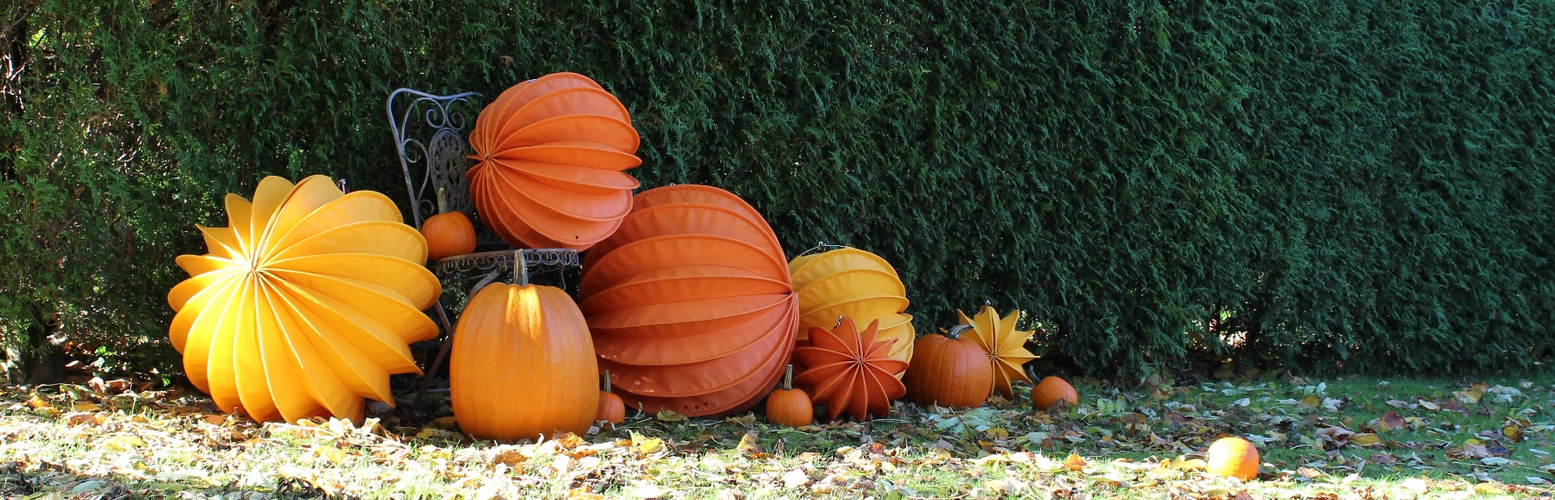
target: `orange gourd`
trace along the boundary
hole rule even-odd
[[[1260,458],[1257,448],[1246,440],[1238,437],[1225,437],[1214,441],[1206,453],[1206,469],[1209,473],[1225,477],[1236,477],[1245,481],[1255,478],[1258,474]]]
[[[493,283],[480,290],[465,307],[454,335],[449,370],[453,412],[462,430],[474,438],[507,441],[544,438],[562,430],[581,435],[588,430],[599,410],[598,370],[587,325],[572,299],[560,288],[533,285]],[[515,267],[523,268],[521,253]]]
[[[958,325],[945,334],[929,334],[918,338],[914,349],[913,360],[903,379],[907,389],[907,399],[922,405],[973,408],[983,406],[993,389],[994,371],[985,350],[970,339],[961,337],[961,333],[971,328],[970,325]]]
[[[607,421],[613,424],[619,424],[624,422],[625,412],[624,403],[620,397],[611,392],[611,386],[609,372],[610,371],[606,370],[603,377],[603,390],[601,391],[598,409],[595,420],[600,420]]]
[[[554,73],[512,86],[481,111],[469,138],[477,163],[467,173],[472,198],[485,225],[514,247],[587,249],[612,234],[632,207],[632,190],[639,186],[636,179],[622,171],[638,166],[642,161],[635,154],[640,141],[625,107],[593,80],[575,73]]]
[[[742,411],[758,405],[784,373],[797,332],[797,297],[791,286],[782,248],[762,216],[734,194],[710,186],[676,185],[639,192],[618,231],[586,252],[579,288],[580,306],[589,323],[601,367],[609,369],[613,385],[626,404],[652,414],[666,409],[690,416],[707,416]]]
[[[1064,380],[1055,376],[1050,376],[1043,379],[1033,387],[1031,394],[1034,408],[1045,411],[1052,408],[1062,400],[1069,405],[1075,405],[1078,401],[1078,395],[1074,388]]]
[[[439,188],[438,201],[439,213],[428,218],[423,222],[420,230],[428,245],[428,258],[435,261],[446,257],[472,253],[476,246],[476,237],[474,225],[464,213],[456,211],[445,211],[445,206],[443,190]]]
[[[775,390],[769,395],[765,406],[767,418],[771,423],[790,427],[799,427],[809,425],[813,422],[813,404],[809,396],[804,391],[792,388],[792,378],[793,366],[789,365],[786,369],[782,388]]]
[[[795,348],[794,356],[807,367],[795,381],[812,388],[815,401],[825,404],[828,410],[828,419],[834,420],[845,411],[853,420],[864,421],[870,414],[884,416],[888,414],[891,400],[902,397],[907,391],[896,375],[908,369],[908,363],[890,357],[891,348],[897,339],[876,341],[878,322],[873,322],[860,332],[850,317],[843,316],[832,330],[812,326],[810,333],[811,346]]]

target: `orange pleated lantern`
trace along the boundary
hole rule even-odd
[[[848,316],[859,324],[879,323],[878,340],[895,340],[890,353],[891,359],[907,362],[911,359],[916,332],[912,323],[912,316],[905,313],[908,303],[905,287],[894,268],[878,255],[856,248],[844,247],[818,254],[797,256],[789,264],[792,283],[800,298],[800,327],[798,339],[800,346],[807,345],[810,328],[831,329],[840,316]],[[896,373],[899,380],[903,373]]]
[[[588,249],[614,232],[632,207],[632,191],[640,184],[625,171],[642,163],[635,153],[640,142],[625,106],[591,79],[574,73],[556,73],[512,86],[481,111],[469,139],[478,163],[468,171],[471,196],[485,225],[514,247]]]
[[[829,420],[835,420],[845,412],[855,420],[864,421],[870,414],[885,417],[890,409],[890,401],[906,395],[906,389],[899,377],[908,369],[908,362],[888,357],[895,339],[877,340],[878,322],[873,322],[860,332],[850,318],[844,316],[832,330],[816,327],[808,333],[813,346],[795,348],[795,357],[804,362],[807,368],[795,381],[813,388],[814,401],[827,405]]]
[[[762,216],[734,194],[709,186],[677,185],[644,191],[633,198],[633,208],[615,233],[586,252],[580,288],[580,305],[592,331],[601,369],[608,369],[615,389],[628,406],[654,413],[666,409],[694,417],[748,410],[771,391],[789,361],[797,329],[798,299],[791,287],[781,246]]]

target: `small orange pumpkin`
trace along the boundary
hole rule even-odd
[[[1043,379],[1032,389],[1031,396],[1034,408],[1044,411],[1049,410],[1061,401],[1066,401],[1070,406],[1078,403],[1078,395],[1075,389],[1064,380],[1056,376],[1050,376]]]
[[[428,218],[423,222],[420,230],[428,245],[428,259],[435,261],[446,257],[472,253],[476,246],[476,236],[473,224],[464,213],[457,211],[445,211],[444,192],[439,188],[437,201],[439,213]]]
[[[475,438],[508,441],[542,438],[563,430],[583,435],[593,422],[599,408],[597,378],[599,371],[588,326],[575,303],[566,292],[556,287],[531,285],[524,279],[518,284],[493,283],[475,294],[463,311],[454,335],[449,368],[450,396],[456,420],[464,432]],[[522,252],[517,252],[515,268],[523,270]]]
[[[903,379],[907,389],[907,399],[922,405],[937,405],[947,407],[981,407],[992,393],[994,384],[994,368],[982,346],[969,339],[961,337],[961,333],[971,328],[971,325],[958,325],[944,334],[930,334],[919,337],[915,343],[912,361]]]
[[[766,414],[770,423],[791,427],[798,427],[809,425],[813,422],[813,405],[809,396],[803,391],[792,387],[793,365],[787,365],[782,389],[774,390],[769,396],[766,403]]]
[[[613,424],[619,424],[624,422],[625,412],[625,408],[623,400],[617,395],[611,392],[611,383],[609,371],[605,369],[603,379],[603,389],[600,393],[600,397],[598,409],[595,420],[600,420],[607,421]]]
[[[1209,473],[1225,477],[1236,477],[1246,481],[1255,478],[1258,474],[1260,460],[1258,451],[1255,446],[1246,440],[1238,437],[1225,437],[1214,441],[1206,453],[1206,469]]]

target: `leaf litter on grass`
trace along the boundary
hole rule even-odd
[[[529,497],[750,498],[807,496],[980,497],[1167,496],[1177,498],[1353,498],[1519,496],[1550,494],[1555,469],[1549,408],[1555,395],[1547,383],[1309,381],[1295,378],[1244,383],[1214,382],[1133,389],[1081,381],[1082,402],[1054,412],[1031,411],[1029,401],[994,397],[982,408],[952,410],[894,402],[890,417],[863,422],[820,423],[796,429],[768,425],[753,413],[724,418],[690,418],[677,414],[637,415],[618,426],[595,427],[586,436],[559,435],[538,443],[502,444],[469,440],[446,412],[419,420],[368,419],[359,425],[334,418],[259,424],[241,416],[221,414],[207,397],[187,390],[106,393],[88,385],[6,389],[0,404],[0,495],[27,497],[57,491],[80,497],[263,495],[382,497]],[[1202,452],[1216,437],[1238,435],[1258,444],[1264,462],[1259,479],[1246,482],[1206,475]]]

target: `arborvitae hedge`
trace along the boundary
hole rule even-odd
[[[0,14],[7,63],[0,141],[0,251],[0,328],[14,347],[45,332],[115,349],[165,337],[167,290],[182,277],[172,257],[203,250],[192,223],[224,225],[219,200],[225,192],[250,193],[261,176],[324,173],[350,178],[353,187],[405,197],[381,106],[394,87],[495,94],[518,81],[558,70],[589,74],[622,100],[643,135],[643,186],[704,182],[735,191],[765,213],[792,256],[822,241],[860,246],[892,260],[907,282],[920,330],[931,331],[984,302],[1027,311],[1042,352],[1096,374],[1134,373],[1150,364],[1178,366],[1196,355],[1231,356],[1300,371],[1461,372],[1533,367],[1555,343],[1555,271],[1551,265],[1555,108],[1555,6],[1552,2],[1352,1],[625,2],[359,1],[238,2],[25,0]],[[173,359],[164,341],[145,351]]]

